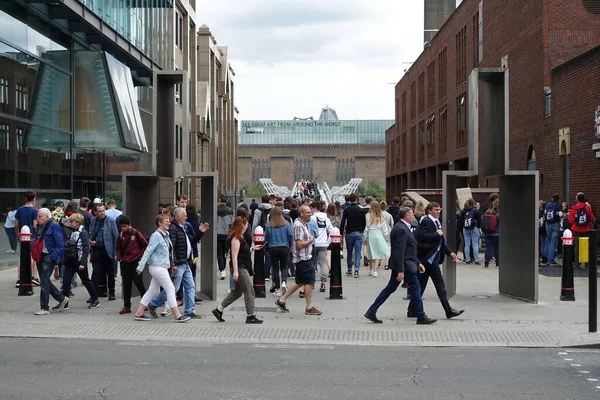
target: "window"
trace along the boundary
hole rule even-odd
[[[478,57],[478,64],[480,64],[483,60],[483,0],[479,1],[478,22],[478,53],[477,51]]]
[[[545,95],[545,116],[546,118],[551,116],[551,90],[549,87],[545,87],[544,89]]]
[[[427,155],[428,158],[433,158],[435,155],[435,124],[436,114],[432,114],[426,121],[425,130],[426,135]]]
[[[411,101],[411,121],[415,119],[416,117],[416,83],[414,80],[411,85],[410,91]]]
[[[417,161],[415,156],[417,148],[416,125],[415,127],[414,125],[411,129],[410,147],[411,147],[409,151],[410,155],[410,163],[413,164]]]
[[[402,127],[405,127],[407,123],[407,97],[406,90],[402,95],[401,105],[402,109]]]
[[[447,107],[445,106],[440,109],[439,137],[439,154],[441,155],[447,153]]]
[[[176,124],[175,127],[175,158],[181,160],[183,160],[183,127]]]
[[[403,155],[401,161],[401,166],[406,168],[407,164],[408,154],[407,154],[409,150],[407,146],[407,133],[405,130],[402,134],[401,141],[401,147]]]
[[[473,68],[477,68],[480,62],[479,57],[480,59],[479,50],[480,52],[479,43],[479,25],[480,15],[478,11],[473,18],[472,26],[473,36],[473,42],[472,46],[473,50]]]
[[[16,147],[18,152],[23,154],[27,153],[27,149],[24,145],[24,132],[22,128],[16,128],[16,139],[17,139],[16,143]]]
[[[182,105],[182,84],[180,83],[174,85],[175,93],[175,103],[179,105]],[[175,65],[175,70],[179,70],[180,69],[176,66]]]
[[[0,150],[5,151],[11,150],[10,149],[10,144],[9,125],[5,124],[0,124]]]
[[[456,139],[457,149],[462,149],[467,147],[466,126],[466,92],[457,97],[457,113],[456,111],[457,119],[457,135]]]
[[[176,11],[175,14],[175,44],[178,49],[183,50],[183,18],[180,13]]]
[[[459,86],[466,81],[467,72],[466,63],[466,25],[461,30],[456,36],[456,82],[457,86]]]
[[[425,79],[424,72],[423,72],[419,75],[418,80],[418,91],[419,89],[418,98],[419,103],[418,107],[419,111],[419,115],[424,112],[425,104]]]
[[[22,110],[27,111],[29,102],[28,97],[28,88],[22,84],[17,84],[16,87],[16,108]]]
[[[427,75],[428,81],[428,108],[433,106],[435,103],[435,68],[435,60],[429,64],[428,69]]]
[[[0,78],[0,104],[4,104],[8,105],[9,103],[9,83],[8,79],[2,78]]]
[[[600,15],[600,0],[583,0],[583,4],[585,9],[589,12],[593,14]]]
[[[447,48],[445,48],[438,54],[438,84],[439,88],[438,93],[438,99],[440,100],[446,97],[447,95]]]

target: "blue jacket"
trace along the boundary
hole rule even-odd
[[[171,260],[169,256],[169,245],[172,247],[168,231],[163,233],[160,229],[157,229],[151,236],[147,247],[138,265],[137,270],[143,271],[147,263],[151,267],[162,267],[166,269],[171,268]]]
[[[557,202],[551,201],[544,204],[544,223],[560,223],[560,213],[562,210],[562,205]]]
[[[269,223],[267,223],[265,235],[265,241],[268,242],[268,248],[279,247],[291,247],[293,238],[292,225],[288,223],[281,227],[277,228],[272,228]]]
[[[47,228],[44,238],[44,244],[48,252],[49,258],[53,265],[61,265],[63,261],[64,243],[64,234],[62,228],[55,222],[50,220],[46,223],[50,225]]]
[[[116,221],[109,217],[105,217],[102,229],[104,237],[104,243],[106,251],[110,258],[114,259],[115,255],[116,247],[116,243],[118,235],[118,231]],[[95,231],[95,225],[98,217],[92,217],[90,223],[90,227],[89,231],[90,235],[90,240],[94,240],[91,238]]]

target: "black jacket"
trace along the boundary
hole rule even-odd
[[[187,234],[185,229],[174,220],[169,227],[169,233],[170,239],[173,245],[174,259],[175,265],[189,264],[192,260],[192,256],[188,257],[186,235],[189,239],[192,247],[196,245],[201,239],[204,233],[198,230],[192,238]]]
[[[364,232],[366,225],[366,214],[363,208],[362,208],[356,204],[352,204],[343,210],[340,226],[340,232],[346,235],[355,232],[360,232],[361,234]]]
[[[438,265],[443,263],[446,255],[450,255],[452,252],[450,248],[446,244],[444,236],[440,236],[436,231],[438,231],[434,223],[429,216],[425,215],[423,218],[419,226],[418,234],[420,242],[429,243],[430,247],[429,251],[419,258],[422,264],[424,264],[432,257],[439,247],[440,248],[437,261]]]
[[[417,257],[417,244],[413,234],[403,221],[399,221],[393,228],[390,235],[390,239],[392,252],[389,261],[389,267],[396,274],[401,272],[410,271],[414,273],[417,273],[419,263],[420,263]]]

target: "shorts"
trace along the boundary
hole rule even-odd
[[[295,264],[295,280],[296,284],[303,285],[311,285],[315,283],[315,270],[313,264],[311,260],[303,260]]]

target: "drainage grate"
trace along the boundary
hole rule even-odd
[[[276,307],[255,307],[256,311],[259,312],[277,312],[278,308]],[[241,306],[231,307],[231,311],[245,312],[246,310],[246,308]]]

